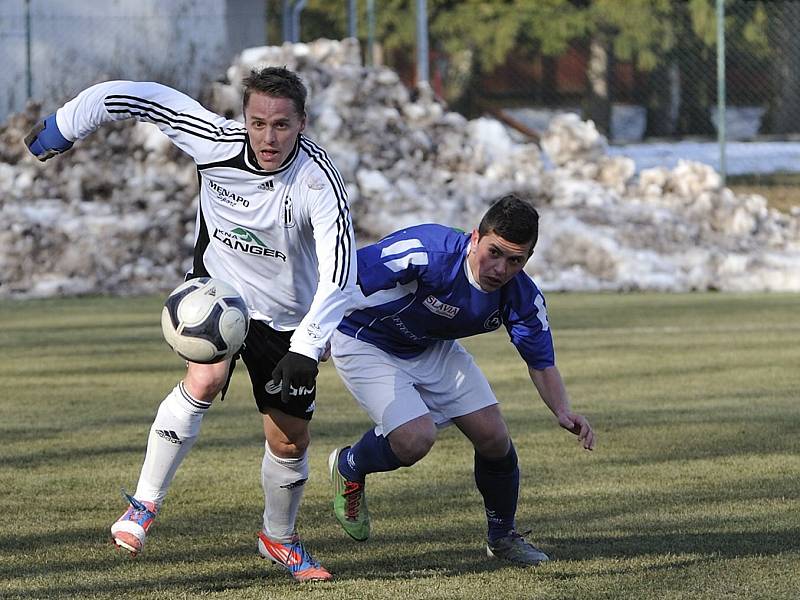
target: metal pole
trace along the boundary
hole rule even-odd
[[[367,18],[368,22],[367,45],[367,64],[370,66],[374,66],[374,48],[375,26],[375,19],[374,0],[367,0]]]
[[[264,41],[265,45],[269,45],[269,29],[270,21],[269,4],[269,0],[264,0]]]
[[[25,0],[26,48],[26,96],[27,100],[31,100],[33,95],[32,92],[32,55],[31,48],[32,44],[31,35],[31,19],[30,0]]]
[[[724,0],[716,0],[717,34],[717,82],[718,104],[718,134],[720,171],[722,185],[725,185],[727,169],[726,166],[726,96],[725,53]]]
[[[357,29],[357,4],[356,0],[348,0],[348,33],[349,37],[353,38],[357,38],[358,34]]]
[[[291,20],[291,11],[294,0],[283,0],[282,15],[282,34],[283,42],[292,41]]]
[[[417,0],[416,4],[417,8],[417,21],[416,25],[417,41],[417,85],[429,82],[429,67],[428,60],[429,56],[428,43],[427,13],[426,0]]]
[[[292,34],[291,41],[295,43],[300,41],[300,14],[305,7],[307,0],[296,0],[296,1],[292,9],[291,20],[291,26]]]

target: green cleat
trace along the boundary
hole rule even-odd
[[[366,497],[364,491],[365,483],[346,480],[339,471],[338,462],[341,452],[346,451],[349,447],[334,449],[329,457],[328,462],[334,494],[333,501],[334,512],[337,519],[347,534],[356,541],[365,541],[369,537],[370,529],[370,521]]]
[[[513,530],[506,536],[493,543],[487,544],[487,556],[491,558],[496,558],[504,560],[520,566],[536,566],[543,562],[550,561],[549,557],[543,552],[536,547],[525,540],[523,536],[528,535],[530,531],[520,534]]]

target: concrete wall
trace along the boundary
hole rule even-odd
[[[25,107],[29,86],[32,99],[42,102],[45,110],[50,110],[92,83],[111,78],[156,80],[170,85],[196,96],[207,82],[222,78],[235,55],[243,49],[265,44],[265,0],[28,0],[30,19],[26,19],[26,0],[1,0],[0,5],[0,121]],[[30,34],[30,70],[26,64],[28,30]]]

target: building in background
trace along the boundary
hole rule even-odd
[[[0,123],[10,114],[23,109],[29,97],[42,102],[44,111],[50,110],[92,83],[112,78],[155,80],[175,87],[192,95],[200,95],[208,82],[222,78],[235,56],[243,49],[265,44],[266,3],[262,0],[67,0],[3,0],[0,4],[0,54],[3,58],[3,67],[0,71]]]

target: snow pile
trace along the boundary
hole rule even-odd
[[[735,196],[730,189],[722,187],[719,175],[709,165],[681,160],[674,169],[656,168],[643,170],[635,180],[633,160],[619,156],[611,157],[605,154],[605,142],[590,122],[582,122],[572,114],[555,118],[541,144],[556,165],[552,173],[548,207],[542,207],[542,239],[537,249],[541,261],[534,260],[527,266],[547,287],[560,289],[659,290],[787,290],[800,291],[800,218],[768,209],[765,198],[755,195]]]
[[[74,146],[70,152],[42,164],[29,155],[21,141],[39,112],[33,107],[32,112],[12,117],[0,131],[0,218],[6,227],[0,232],[0,296],[38,297],[92,293],[145,293],[168,290],[182,280],[191,251],[196,203],[196,172],[193,164],[168,142],[166,146],[153,144],[152,129],[159,138],[167,139],[149,124],[113,124]]]
[[[362,67],[356,43],[321,40],[314,43],[249,49],[240,55],[228,71],[229,84],[217,84],[211,92],[209,108],[236,116],[242,107],[238,83],[250,68],[282,64],[301,73],[309,88],[309,135],[327,149],[347,184],[359,242],[363,244],[403,226],[424,222],[440,222],[471,230],[493,199],[511,191],[533,200],[542,215],[540,243],[527,267],[544,289],[587,290],[800,290],[800,217],[769,210],[762,196],[735,197],[709,166],[689,162],[643,170],[638,174],[631,158],[609,155],[606,141],[592,125],[569,113],[553,119],[539,146],[515,142],[499,122],[484,118],[471,121],[447,110],[424,89],[414,98],[391,69]],[[149,124],[113,125],[76,144],[71,152],[42,165],[28,155],[19,141],[36,116],[16,115],[0,131],[0,215],[8,225],[0,235],[0,295],[41,295],[95,292],[130,293],[172,289],[190,263],[196,189],[194,165]]]

